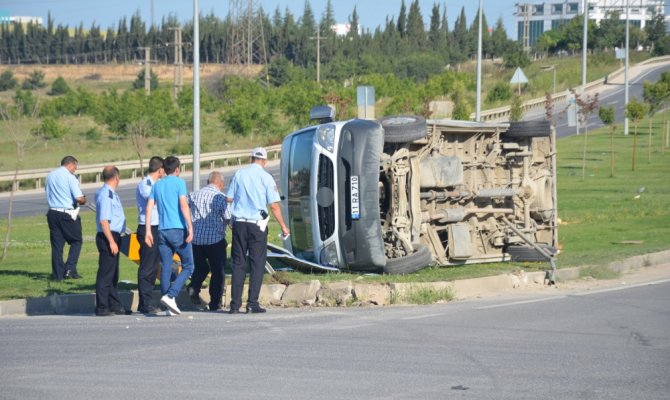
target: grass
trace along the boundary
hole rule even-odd
[[[395,300],[398,301],[413,304],[431,304],[439,302],[452,301],[455,297],[452,289],[448,288],[438,289],[430,287],[414,287],[416,288],[411,288],[399,299]]]
[[[585,267],[580,269],[579,274],[579,278],[591,278],[599,280],[607,280],[614,279],[618,278],[621,274],[608,268],[601,266],[596,266],[594,267]]]

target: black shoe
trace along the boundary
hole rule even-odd
[[[122,308],[118,309],[117,309],[110,311],[113,313],[117,315],[128,315],[132,313],[132,311],[129,312]]]
[[[104,310],[100,311],[96,311],[95,315],[98,316],[111,316],[115,315],[115,313],[109,310]]]
[[[228,310],[228,314],[239,314],[240,312],[241,311],[237,308],[232,308]]]
[[[188,288],[187,286],[187,291],[192,303],[196,305],[200,305],[202,304],[201,300],[199,296],[199,292],[196,292],[196,291],[193,287],[189,286]]]
[[[83,277],[76,272],[66,271],[65,276],[64,274],[64,279],[82,279]]]
[[[220,305],[209,305],[207,309],[208,311],[213,312],[222,311],[223,309],[224,308]]]
[[[257,305],[258,306],[253,306],[247,307],[247,313],[265,313],[267,310]]]
[[[159,311],[159,309],[155,307],[151,306],[147,306],[147,307],[138,308],[138,312],[147,315],[154,315],[158,313]]]

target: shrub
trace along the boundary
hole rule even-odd
[[[145,85],[145,71],[143,68],[138,74],[136,79],[132,84],[133,89],[144,89]],[[157,75],[152,71],[150,69],[150,90],[154,90],[158,88],[159,84]]]
[[[499,101],[504,101],[510,99],[512,96],[512,91],[509,84],[506,82],[498,82],[495,86],[490,89],[487,95],[487,100],[492,103]]]
[[[42,121],[38,129],[33,130],[33,135],[43,137],[47,139],[54,139],[63,137],[67,132],[67,128],[61,126],[55,118],[51,117],[45,117]]]
[[[68,85],[64,79],[60,76],[58,76],[56,80],[53,83],[50,91],[48,94],[53,96],[58,95],[62,95],[68,93],[70,89]]]
[[[1,74],[0,75],[0,91],[4,91],[8,90],[13,89],[17,86],[17,81],[13,74],[12,70],[7,69]]]
[[[44,73],[41,71],[35,70],[23,81],[22,85],[22,89],[27,90],[32,90],[42,88],[46,86],[46,84],[44,81]]]

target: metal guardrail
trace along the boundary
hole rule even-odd
[[[205,162],[209,164],[209,169],[214,169],[218,166],[242,165],[245,160],[249,159],[251,150],[232,150],[234,151],[214,152],[201,154],[200,159],[201,168]],[[44,179],[54,168],[38,169],[19,171],[14,186],[15,191],[32,188],[38,189],[42,188]],[[100,183],[102,170],[106,166],[111,163],[99,164],[79,165],[77,169],[77,174],[81,184],[83,176],[89,177],[94,176],[93,182]],[[122,161],[114,163],[120,171],[130,171],[131,178],[136,178],[143,175],[142,167],[139,160],[134,160],[130,161]],[[281,151],[281,145],[265,147],[268,152],[268,157],[275,160],[279,159]],[[4,171],[0,173],[0,184],[14,181],[15,177],[15,171]],[[182,172],[186,171],[186,167],[193,164],[193,155],[184,155],[179,157],[182,165]],[[146,168],[148,160],[146,158],[144,167]],[[28,185],[25,181],[35,181]]]

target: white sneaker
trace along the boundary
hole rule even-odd
[[[181,314],[181,312],[176,303],[175,299],[170,297],[166,294],[160,299],[161,304],[162,304],[166,307],[173,313],[177,315]]]

